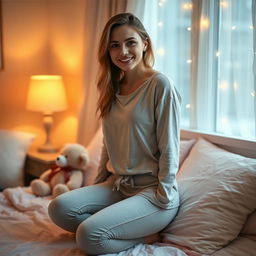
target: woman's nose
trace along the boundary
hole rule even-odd
[[[124,46],[121,46],[121,55],[126,55],[128,52],[128,47],[127,49],[126,45],[122,45]]]

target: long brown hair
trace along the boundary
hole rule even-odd
[[[98,80],[97,87],[99,91],[99,97],[97,107],[97,111],[100,111],[100,117],[103,118],[108,114],[115,99],[115,95],[117,91],[119,82],[123,76],[123,72],[117,66],[113,64],[109,54],[109,44],[112,30],[117,27],[123,25],[128,25],[133,27],[143,40],[146,40],[148,43],[146,51],[143,54],[143,60],[146,67],[152,67],[154,63],[154,56],[152,47],[152,43],[149,36],[140,20],[137,17],[130,13],[120,13],[110,18],[110,19],[105,26],[100,40],[98,52],[98,59],[100,66],[100,74]]]

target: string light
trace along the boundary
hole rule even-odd
[[[234,30],[236,29],[236,26],[232,26],[231,29]]]
[[[225,81],[224,81],[220,83],[219,88],[222,90],[227,90],[228,88],[228,83]]]
[[[238,83],[235,81],[234,80],[233,87],[235,91],[238,89]]]
[[[185,2],[182,6],[183,9],[186,10],[191,10],[193,6],[193,4],[188,2],[186,4]]]
[[[224,125],[228,124],[228,118],[224,117],[222,117],[221,120],[222,125]]]
[[[165,4],[166,0],[160,0],[158,4],[161,8],[164,4]]]
[[[188,64],[192,63],[192,61],[193,60],[189,59],[186,61]]]
[[[219,57],[220,56],[220,52],[218,50],[216,53],[216,57]]]
[[[187,27],[187,30],[190,31],[193,29],[191,27]]]
[[[209,26],[209,21],[206,17],[202,17],[200,21],[200,28],[203,29],[207,29]]]
[[[165,54],[165,49],[164,48],[160,48],[156,51],[157,53],[157,55],[162,56],[166,55]]]
[[[190,104],[186,104],[185,106],[188,110],[189,108],[190,110],[191,106]]]
[[[252,91],[254,92],[251,92],[251,96],[256,97],[256,91]]]
[[[157,23],[158,27],[163,27],[163,22],[159,22]]]
[[[220,7],[225,8],[229,7],[228,6],[228,2],[226,1],[220,1]]]
[[[252,28],[254,28],[251,24],[249,28],[252,30],[254,29]]]

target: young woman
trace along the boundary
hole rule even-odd
[[[166,227],[176,215],[179,204],[179,198],[176,178],[179,162],[179,133],[180,97],[175,88],[164,75],[152,69],[154,59],[151,41],[142,24],[137,17],[129,13],[122,13],[111,18],[106,25],[101,38],[99,48],[99,60],[101,67],[101,72],[98,83],[98,87],[100,94],[98,105],[103,127],[104,142],[98,174],[96,178],[95,185],[82,188],[63,194],[52,201],[49,207],[49,215],[55,223],[64,229],[76,233],[77,244],[84,252],[94,255],[109,253],[116,253],[129,248],[138,243],[146,243],[152,241],[152,236]]]

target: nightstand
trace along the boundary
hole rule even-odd
[[[41,153],[36,150],[36,149],[33,148],[28,151],[26,158],[25,167],[25,185],[29,185],[32,179],[40,177],[40,176],[43,172],[51,167],[55,162],[56,157],[60,154],[59,152],[55,153]]]

